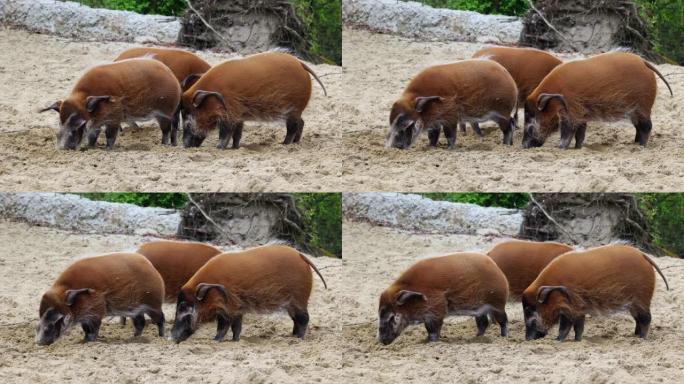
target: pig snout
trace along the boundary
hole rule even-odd
[[[171,332],[171,338],[174,342],[179,343],[189,338],[194,332],[192,328],[192,315],[185,315],[176,319],[173,325]]]

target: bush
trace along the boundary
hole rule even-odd
[[[437,8],[444,8],[458,10],[464,10],[473,11],[485,14],[496,14],[518,16],[524,15],[528,9],[528,3],[524,0],[410,0],[415,1]]]
[[[305,25],[310,45],[310,52],[314,55],[319,57],[326,63],[342,65],[342,37],[341,14],[341,0],[292,0],[296,13]]]
[[[294,196],[298,208],[304,217],[309,238],[308,242],[328,254],[340,258],[342,257],[342,212],[341,193],[295,193]]]
[[[684,64],[684,45],[681,44],[684,39],[684,2],[680,1],[666,0],[634,0],[640,7],[642,17],[646,20],[655,51],[662,56],[672,61]]]
[[[93,200],[105,201],[119,203],[127,203],[145,207],[157,207],[175,209],[181,209],[187,202],[186,194],[182,193],[82,193],[80,196]]]
[[[529,200],[529,195],[525,193],[421,193],[422,196],[427,197],[433,200],[475,204],[486,207],[522,208],[528,204]]]
[[[684,256],[684,226],[684,194],[680,193],[646,193],[642,194],[635,194],[639,203],[639,207],[647,220],[653,240],[652,243],[663,251],[664,253],[680,257]]]

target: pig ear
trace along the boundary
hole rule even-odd
[[[62,102],[61,100],[58,100],[51,105],[45,108],[40,109],[39,112],[40,113],[50,110],[53,110],[59,113],[60,111],[61,106]]]
[[[224,286],[220,284],[213,284],[201,283],[197,285],[196,298],[197,300],[202,301],[206,296],[206,295],[210,289],[215,288],[221,293],[225,300],[227,300],[227,294]]]
[[[542,93],[544,94],[540,94],[537,100],[537,109],[540,111],[544,111],[547,106],[549,102],[550,101],[555,98],[558,98],[561,103],[566,110],[568,109],[567,103],[565,97],[561,94],[550,94]]]
[[[421,299],[425,301],[427,301],[427,299],[424,294],[418,292],[405,290],[401,290],[396,296],[395,301],[397,305],[403,305],[407,302],[414,299]]]
[[[416,97],[414,102],[415,104],[414,108],[418,113],[422,113],[427,106],[430,102],[441,101],[443,100],[443,98],[439,96],[429,96],[427,97]]]
[[[571,300],[569,290],[566,286],[540,286],[537,292],[537,303],[545,303],[547,300],[550,293],[556,290],[560,292],[569,300]]]
[[[180,83],[182,91],[185,91],[191,87],[201,78],[202,74],[190,74]]]
[[[92,113],[96,108],[98,104],[102,101],[109,101],[111,98],[111,96],[88,96],[86,99],[86,108],[87,112]]]
[[[79,294],[88,293],[86,294],[90,294],[94,291],[93,290],[89,288],[81,288],[83,289],[79,289],[67,290],[65,293],[65,304],[68,306],[72,306],[74,303]]]
[[[227,109],[223,95],[217,92],[210,91],[198,90],[193,94],[192,101],[194,107],[196,108],[200,106],[207,97],[212,96],[217,97],[225,109]]]

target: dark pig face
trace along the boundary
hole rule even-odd
[[[561,122],[567,120],[566,116],[568,111],[567,103],[563,95],[557,94],[541,94],[536,100],[528,99],[525,108],[525,125],[522,144],[524,148],[541,147],[549,136],[560,129]]]
[[[525,322],[526,340],[533,340],[545,337],[547,334],[547,329],[542,325],[540,316],[534,303],[529,303],[524,297],[522,301],[524,318]]]
[[[207,136],[208,132],[215,128],[220,120],[226,117],[227,109],[225,101],[221,93],[211,91],[197,90],[192,93],[192,97],[184,96],[182,106],[184,124],[183,127],[183,142],[185,147],[199,147]]]
[[[50,307],[42,312],[36,331],[35,343],[42,346],[53,344],[63,333],[68,325],[70,316],[53,307]]]
[[[526,340],[532,340],[545,337],[549,329],[559,321],[561,312],[568,310],[568,305],[571,300],[571,292],[566,286],[541,286],[534,292],[524,292],[522,300],[526,331]]]
[[[171,337],[177,344],[189,338],[195,331],[197,327],[197,303],[192,295],[189,295],[181,291],[178,295],[176,311],[174,323],[171,332]]]
[[[409,101],[403,99],[394,103],[390,115],[390,129],[386,137],[386,146],[401,149],[407,149],[412,146],[425,127],[425,123],[422,114],[427,111],[431,104],[435,104],[441,102],[442,98],[438,96],[430,96],[428,97],[418,97]]]
[[[425,296],[421,293],[406,290],[402,290],[390,297],[387,293],[383,293],[380,299],[378,326],[378,340],[384,345],[389,345],[401,334],[406,327],[416,320],[413,314],[417,313],[421,313],[426,310],[420,307],[424,306],[427,300]]]

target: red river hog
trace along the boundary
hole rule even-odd
[[[200,324],[217,319],[217,332],[214,340],[221,341],[230,327],[232,331],[232,340],[239,341],[243,314],[252,312],[261,313],[268,313],[285,310],[294,322],[293,335],[303,339],[309,320],[307,306],[313,283],[311,268],[317,273],[325,285],[322,275],[308,258],[293,248],[281,245],[269,245],[238,252],[223,253],[211,259],[193,275],[191,279],[182,287],[178,295],[175,320],[172,330],[172,339],[178,343],[185,340],[193,334]]]
[[[670,86],[660,72],[650,63],[635,54],[623,52],[610,52],[582,60],[577,60],[565,63],[553,69],[527,98],[525,110],[529,113],[523,137],[523,147],[528,148],[542,146],[547,138],[556,131],[560,130],[560,148],[567,150],[574,136],[576,148],[581,148],[585,137],[587,122],[592,121],[616,121],[628,118],[636,128],[635,142],[646,147],[652,126],[651,119],[651,111],[655,100],[657,88],[655,73],[663,80],[672,94]]]
[[[113,61],[119,61],[134,58],[148,58],[160,61],[164,64],[171,70],[181,86],[182,89],[186,89],[204,73],[212,67],[207,62],[198,56],[186,50],[171,48],[141,47],[138,47],[125,50]]]
[[[503,66],[491,60],[471,59],[449,64],[433,66],[422,71],[412,79],[399,99],[393,104],[389,118],[390,128],[386,140],[386,146],[403,149],[409,149],[423,131],[428,131],[430,145],[437,145],[440,127],[444,129],[449,149],[455,148],[456,134],[458,123],[472,123],[493,120],[498,123],[503,133],[503,143],[512,145],[513,129],[515,122],[511,115],[516,105],[517,89],[513,79]]]
[[[488,314],[500,325],[501,336],[507,336],[507,316],[505,310],[508,293],[508,283],[505,276],[490,257],[482,254],[463,252],[441,257],[420,260],[407,270],[391,285],[382,293],[379,302],[379,326],[378,337],[380,342],[385,345],[392,343],[408,325],[423,323],[428,333],[428,341],[438,341],[444,318],[451,315],[474,316],[478,329],[477,336],[483,336],[489,324]]]
[[[37,328],[36,341],[38,345],[48,345],[53,343],[72,325],[80,323],[85,335],[85,341],[94,341],[97,337],[102,319],[106,316],[132,316],[135,329],[135,336],[140,336],[146,324],[144,315],[147,314],[157,326],[160,337],[164,335],[164,315],[161,307],[164,296],[164,283],[161,276],[146,258],[137,253],[113,253],[106,255],[81,259],[75,262],[62,272],[55,282],[44,294],[41,300],[39,311],[40,320]]]
[[[113,63],[96,66],[87,71],[78,81],[67,99],[58,101],[40,111],[55,110],[60,114],[60,129],[57,135],[58,146],[63,149],[76,149],[86,135],[89,147],[95,146],[102,127],[105,127],[106,143],[107,149],[112,149],[122,122],[134,123],[152,118],[156,119],[162,131],[162,144],[174,144],[178,125],[176,112],[179,105],[181,90],[177,79],[168,67],[156,60],[139,58],[125,60]]]
[[[535,339],[544,337],[552,326],[559,322],[559,332],[557,340],[562,341],[567,337],[572,326],[575,333],[575,340],[579,341],[582,337],[586,315],[598,315],[626,311],[632,315],[636,322],[635,335],[646,339],[651,321],[650,306],[655,287],[655,269],[662,276],[668,290],[667,280],[653,260],[638,249],[624,245],[607,245],[583,251],[572,251],[564,254],[551,261],[530,286],[523,293],[522,302],[524,314],[527,340]]]
[[[244,120],[269,121],[285,120],[287,131],[283,144],[298,143],[302,135],[304,123],[302,114],[308,103],[311,95],[311,74],[326,92],[325,88],[312,69],[292,55],[278,52],[268,52],[223,62],[213,67],[183,93],[181,110],[184,122],[183,139],[185,147],[199,147],[212,129],[218,128],[219,134],[218,148],[225,149],[231,139],[233,148],[239,148]]]
[[[525,106],[525,102],[529,94],[537,87],[550,71],[562,63],[562,61],[551,54],[534,48],[525,48],[496,46],[494,47],[488,47],[478,50],[473,56],[473,58],[482,58],[495,61],[502,65],[509,73],[515,82],[518,90],[518,97],[517,106],[514,117],[516,123],[518,118],[517,109]],[[482,136],[478,123],[473,123],[472,126],[474,130],[478,135]],[[465,124],[460,124],[461,131],[465,131]]]
[[[175,302],[178,294],[182,286],[210,259],[224,251],[208,244],[197,242],[176,241],[166,240],[160,240],[142,244],[136,251],[146,257],[160,274],[163,279],[165,287],[165,302]]]
[[[541,242],[517,240],[510,240],[496,244],[487,254],[491,257],[507,278],[509,286],[509,299],[520,300],[522,293],[537,277],[550,261],[562,254],[573,250],[573,248],[565,244],[554,242]]]

